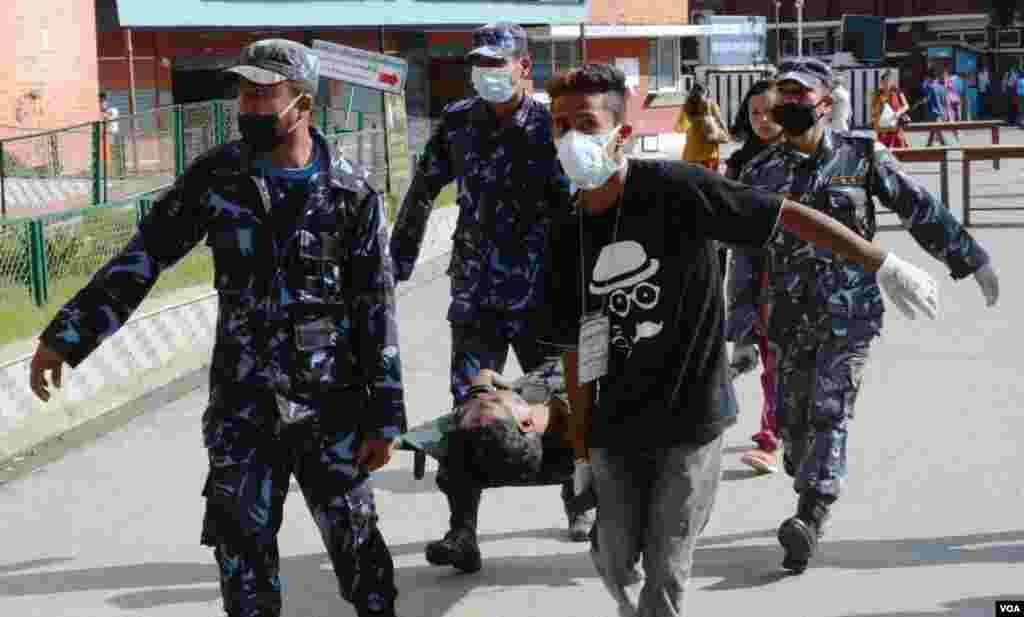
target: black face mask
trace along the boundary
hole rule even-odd
[[[263,153],[269,152],[285,141],[287,134],[279,136],[278,131],[281,115],[289,111],[302,96],[293,100],[282,112],[265,114],[257,113],[239,113],[238,118],[238,127],[244,142],[256,152]]]
[[[780,125],[787,134],[791,136],[801,135],[813,127],[821,117],[817,110],[817,105],[805,103],[783,103],[772,108],[772,117],[775,122]]]
[[[280,117],[276,114],[240,113],[238,117],[238,125],[243,141],[255,151],[263,153],[271,151],[284,140],[277,135],[277,129]]]

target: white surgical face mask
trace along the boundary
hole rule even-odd
[[[609,145],[622,127],[618,126],[609,133],[602,135],[588,135],[572,129],[566,133],[557,142],[558,158],[571,182],[581,190],[592,190],[604,185],[614,174],[625,166],[625,156],[621,162],[614,159],[609,152]]]
[[[472,84],[480,96],[487,102],[498,104],[509,102],[515,96],[515,85],[511,71],[505,67],[483,67],[473,66],[471,74]]]

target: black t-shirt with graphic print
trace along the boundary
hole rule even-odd
[[[783,197],[731,181],[704,168],[677,161],[633,161],[629,165],[620,220],[618,207],[600,215],[572,214],[553,224],[548,249],[546,341],[565,349],[577,347],[582,306],[581,283],[586,290],[586,311],[604,310],[611,322],[609,372],[599,383],[599,396],[588,441],[590,447],[617,449],[709,443],[736,421],[736,397],[728,377],[724,329],[724,299],[715,240],[738,246],[759,247],[769,242],[777,223]]]

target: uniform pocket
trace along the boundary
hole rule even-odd
[[[256,254],[256,228],[248,226],[211,231],[206,242],[213,252],[215,274],[214,279],[214,286],[219,292],[237,293],[252,287],[254,281]]]

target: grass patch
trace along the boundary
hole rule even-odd
[[[59,268],[68,275],[48,281],[48,303],[42,307],[35,306],[29,287],[16,284],[11,278],[0,282],[0,346],[35,336],[51,321],[57,310],[90,281],[95,271],[105,263],[113,253],[100,255],[87,248],[97,246],[96,242],[74,245],[80,253],[74,254],[70,251],[59,259],[60,268],[51,267],[51,273]],[[211,252],[204,243],[200,243],[194,250],[173,268],[163,273],[146,298],[147,303],[190,287],[211,286],[213,281],[213,265]],[[129,208],[101,211],[78,225],[72,238],[76,240],[87,238],[92,230],[135,229],[134,210]],[[435,208],[454,207],[457,189],[454,183],[444,189],[435,201]],[[392,222],[400,205],[395,195],[384,196]],[[59,244],[51,244],[52,251]]]
[[[36,306],[28,287],[7,287],[0,289],[0,346],[36,336],[45,328],[60,308],[91,280],[90,276],[70,276],[56,281],[50,281],[48,303],[41,307]],[[155,286],[147,296],[146,301],[157,299],[183,289],[199,286],[211,286],[213,279],[213,267],[209,249],[201,244],[173,268],[163,273]]]

